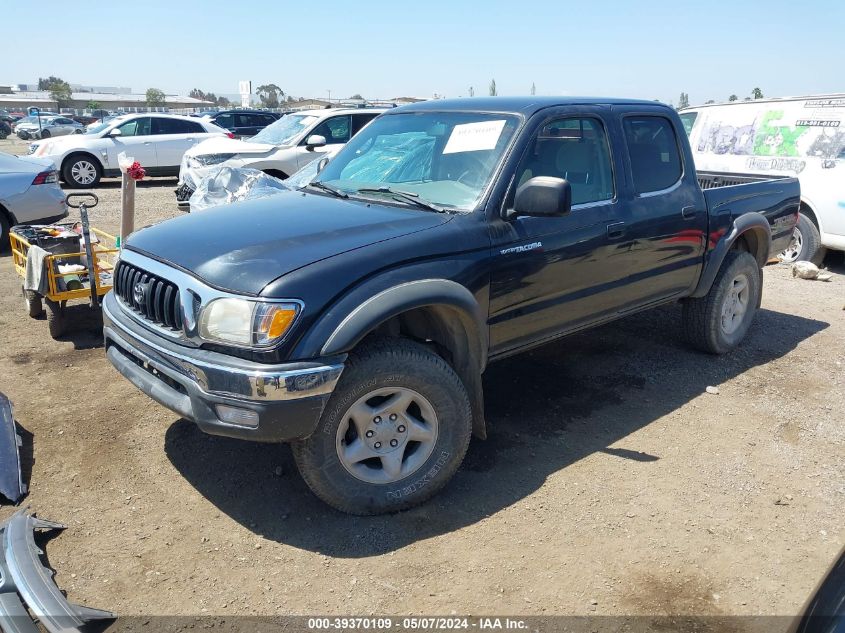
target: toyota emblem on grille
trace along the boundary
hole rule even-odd
[[[143,305],[145,301],[145,286],[141,283],[136,283],[133,288],[133,300],[139,307]]]

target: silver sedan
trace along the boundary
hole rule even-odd
[[[65,196],[58,184],[55,166],[48,160],[29,157],[20,157],[0,152],[0,251],[8,249],[9,245],[8,232],[10,227],[18,224],[49,223],[57,221],[67,216],[67,207],[65,203]]]
[[[15,127],[15,133],[23,140],[31,139],[46,138],[71,134],[82,134],[85,130],[85,126],[67,117],[59,116],[32,116],[18,123]]]

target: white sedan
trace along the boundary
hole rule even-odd
[[[95,187],[102,177],[119,176],[118,154],[124,153],[141,164],[149,176],[178,176],[183,154],[198,143],[216,137],[224,138],[232,135],[211,122],[188,116],[151,113],[139,113],[120,116],[92,128],[86,133],[34,142],[30,147],[30,155],[51,160],[65,183],[72,187]]]
[[[178,204],[187,204],[193,192],[205,178],[216,172],[222,166],[258,169],[278,178],[285,179],[316,158],[334,156],[348,140],[385,110],[372,108],[334,108],[304,111],[286,115],[247,140],[216,139],[204,143],[186,152],[179,176],[179,186],[176,191]]]

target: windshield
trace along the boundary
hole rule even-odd
[[[450,211],[469,211],[474,209],[492,177],[519,124],[519,118],[510,115],[463,112],[414,113],[385,115],[376,119],[349,142],[319,175],[317,180],[351,196],[378,195],[396,200],[392,193],[399,192]],[[411,203],[409,198],[403,197],[404,203]]]
[[[250,142],[267,144],[272,145],[288,145],[293,143],[302,132],[318,120],[318,117],[311,115],[296,115],[292,114],[284,116],[277,121],[266,127],[257,134],[250,138]]]
[[[106,122],[102,122],[94,124],[87,128],[86,134],[96,134],[103,131],[111,125],[113,121],[113,119]]]
[[[691,134],[695,121],[698,115],[698,112],[690,112],[686,113],[682,113],[679,115],[683,125],[685,131],[688,136]]]

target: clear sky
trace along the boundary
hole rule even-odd
[[[71,2],[64,0],[39,0],[33,5],[17,4],[0,37],[0,83],[35,83],[40,76],[56,75],[72,83],[131,87],[138,94],[151,87],[185,95],[192,87],[221,94],[237,93],[237,81],[250,78],[255,86],[272,82],[294,96],[347,98],[357,92],[369,98],[444,95],[448,97],[467,96],[471,85],[477,95],[485,94],[493,77],[501,95],[528,94],[533,81],[538,94],[617,96],[677,102],[681,91],[687,92],[691,103],[725,99],[734,92],[742,98],[759,86],[767,97],[845,91],[845,0],[736,0],[619,2],[615,0],[571,2],[556,0],[466,2],[461,0],[385,1],[301,0],[297,2],[250,0],[122,0]],[[16,22],[26,16],[26,27]]]

